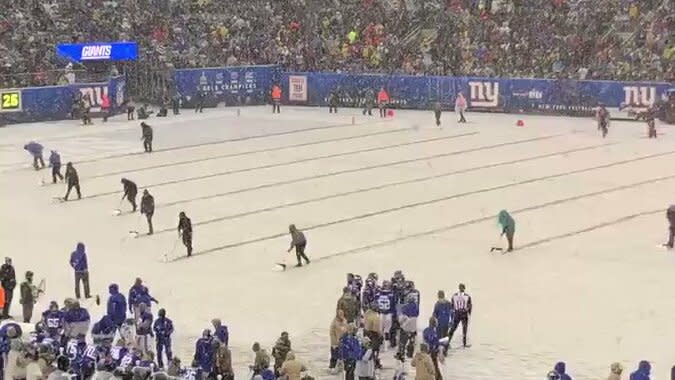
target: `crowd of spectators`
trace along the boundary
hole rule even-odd
[[[8,6],[12,9],[0,16],[0,85],[53,84],[63,78],[51,74],[63,69],[66,63],[55,55],[55,43],[118,40],[135,40],[139,42],[143,61],[172,68],[257,64],[281,64],[291,70],[370,72],[406,74],[465,75],[526,77],[564,77],[619,80],[668,80],[674,78],[673,7],[669,0],[308,0],[273,1],[269,0],[227,1],[204,0],[15,0]]]

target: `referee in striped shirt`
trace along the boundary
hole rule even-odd
[[[467,334],[469,317],[472,311],[472,301],[470,296],[465,291],[465,284],[459,284],[459,291],[452,296],[451,303],[451,308],[453,317],[452,320],[452,325],[449,332],[449,336],[448,345],[452,340],[453,335],[461,321],[463,336],[463,347],[467,348]]]

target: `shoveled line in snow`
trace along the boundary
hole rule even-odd
[[[111,129],[105,128],[92,133],[72,134],[41,138],[38,140],[41,144],[46,146],[44,150],[48,150],[50,145],[54,150],[52,142],[68,140],[99,140],[104,139],[110,135],[121,132],[129,131],[133,130],[135,135],[137,131],[135,127],[133,129],[128,125],[119,125]],[[23,142],[18,142],[14,143],[0,144],[0,148],[2,147],[11,146],[16,147],[23,146]],[[25,141],[31,141],[29,139]]]
[[[492,168],[537,160],[545,158],[601,148],[616,144],[614,143],[606,143],[604,144],[594,145],[562,151],[553,152],[545,154],[507,161],[499,162],[468,168],[446,172],[434,175],[387,183],[375,186],[358,189],[294,202],[287,203],[225,216],[201,221],[193,224],[197,226],[233,219],[286,208],[295,206],[308,204],[327,200],[342,197],[408,184],[414,183],[418,183],[461,174]],[[154,232],[157,234],[171,231],[175,231],[175,228],[168,228]],[[625,161],[621,161],[602,166],[610,167],[609,166],[622,164]],[[593,170],[599,167],[593,167],[585,170]]]
[[[260,190],[273,187],[298,183],[347,174],[389,167],[411,163],[452,156],[509,146],[555,138],[556,137],[565,136],[565,134],[555,134],[546,136],[489,145],[479,146],[479,147],[437,154],[416,158],[396,161],[380,164],[351,169],[342,170],[316,175],[281,181],[244,188],[221,193],[170,202],[159,205],[156,208],[166,207],[186,203],[217,198],[225,196]]]
[[[384,241],[343,251],[334,253],[323,257],[313,259],[312,263],[326,260],[334,257],[357,253],[372,249],[379,248],[395,244],[399,242],[433,235],[468,226],[494,220],[496,216],[492,215],[485,217],[479,218],[431,230],[413,234],[405,235],[398,238]],[[513,213],[521,213],[545,208],[591,197],[604,195],[608,193],[626,190],[637,187],[664,181],[675,179],[675,175],[671,175],[633,183],[603,190],[560,199],[536,205],[509,211]]]
[[[396,207],[372,212],[309,226],[300,227],[303,231],[308,231],[392,213],[421,206],[425,206],[471,195],[499,190],[506,188],[569,175],[565,172],[553,175],[530,179],[514,183],[485,188],[434,199],[402,205]],[[675,178],[675,174],[668,176],[655,178],[630,184],[561,199],[511,211],[514,213],[530,211],[572,201],[609,193]],[[400,241],[434,234],[494,219],[494,215],[476,219],[420,233],[404,236],[399,238],[357,248],[322,257],[313,261],[319,261],[330,257],[357,252],[375,247],[385,246]],[[205,254],[283,237],[288,235],[285,232],[212,248],[196,253]],[[652,155],[650,157],[662,156],[675,153],[669,152]],[[642,157],[637,159],[627,160],[623,163],[647,159]],[[574,172],[595,170],[595,168],[575,170]]]
[[[319,130],[354,127],[354,124],[348,123],[344,123],[342,124],[336,124],[299,129],[295,130],[276,132],[267,134],[255,135],[234,138],[224,139],[193,144],[157,149],[153,150],[153,154],[189,149],[199,147],[252,140],[296,134]],[[147,155],[148,153],[138,151],[129,153],[115,154],[101,157],[82,160],[74,162],[76,164],[98,162],[106,160],[139,155]],[[375,121],[366,123],[369,124],[379,123],[383,121]]]
[[[478,132],[470,132],[454,135],[444,136],[393,144],[389,144],[380,146],[323,155],[264,165],[218,172],[213,172],[208,174],[184,178],[157,183],[144,185],[144,187],[151,188],[156,188],[169,185],[179,184],[234,174],[281,167],[302,163],[359,154],[363,153],[387,150],[401,147],[427,143],[437,141],[447,140],[470,136],[478,134]],[[108,192],[93,194],[85,198],[93,198],[120,193],[118,190]]]
[[[596,230],[632,220],[636,218],[660,213],[664,213],[664,209],[662,208],[655,210],[645,211],[633,214],[623,216],[619,218],[594,225],[578,230],[538,240],[522,245],[517,246],[517,251],[533,247],[553,241],[579,235]]]
[[[370,137],[405,132],[413,130],[415,128],[401,128],[389,130],[343,137],[326,139],[302,143],[292,144],[235,153],[217,155],[196,159],[171,162],[134,169],[116,171],[98,174],[86,178],[90,179],[123,174],[145,171],[155,169],[189,164],[213,160],[217,159],[237,157],[262,153],[266,153],[294,148],[330,143],[353,140]]]
[[[40,138],[40,142],[47,146],[54,145],[52,142],[66,140],[76,140],[80,141],[89,140],[104,139],[109,135],[121,132],[133,131],[134,135],[138,133],[138,127],[130,127],[128,123],[122,124],[114,124],[115,127],[108,126],[95,132],[88,132],[77,134],[72,134],[60,135],[52,137]],[[207,119],[183,119],[179,120],[175,119],[164,120],[164,123],[154,126],[155,129],[174,128],[180,128],[177,125],[191,122],[216,119],[216,117],[210,117]],[[15,163],[0,163],[0,169],[7,167],[20,165],[26,165],[26,160]],[[26,142],[17,142],[15,143],[0,144],[0,147],[5,146],[12,146],[17,148]],[[22,169],[32,169],[32,166],[27,165],[8,171],[18,171]],[[222,117],[223,115],[218,116]]]

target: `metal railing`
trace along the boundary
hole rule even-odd
[[[19,88],[53,86],[61,86],[84,83],[103,83],[108,81],[110,77],[122,75],[126,77],[127,81],[128,94],[135,102],[160,103],[165,96],[171,96],[175,90],[174,82],[172,79],[173,71],[164,64],[159,62],[142,61],[118,64],[115,71],[109,69],[104,72],[88,69],[70,69],[48,70],[38,72],[7,74],[0,74],[0,88]]]
[[[132,100],[139,102],[152,103],[157,104],[162,102],[164,97],[171,96],[175,89],[174,82],[172,78],[173,72],[172,68],[167,68],[165,64],[157,62],[136,62],[126,66],[127,83],[128,93]]]

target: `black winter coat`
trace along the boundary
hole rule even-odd
[[[3,264],[0,268],[0,283],[6,291],[12,291],[16,286],[16,278],[15,271],[12,265],[8,264]]]

